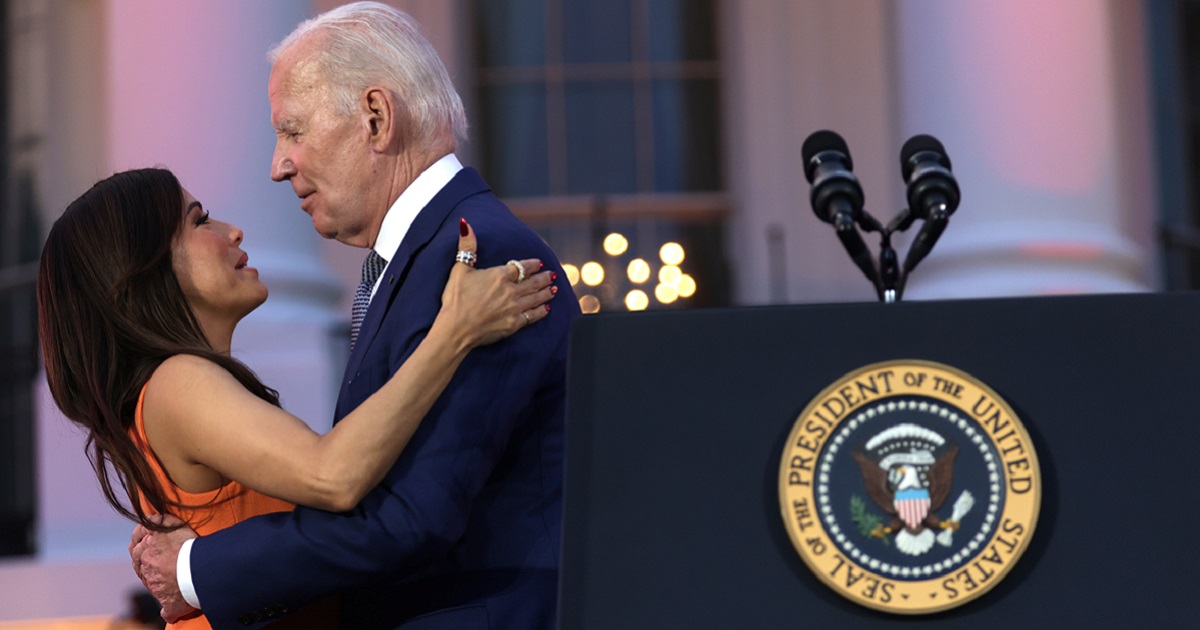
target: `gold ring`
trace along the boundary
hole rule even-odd
[[[526,278],[526,274],[524,268],[522,264],[516,260],[510,260],[505,264],[515,266],[518,271],[518,277],[516,281],[518,283],[522,282]]]

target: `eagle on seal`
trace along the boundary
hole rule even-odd
[[[969,510],[969,505],[962,509],[957,505],[952,519],[942,520],[935,514],[943,505],[951,492],[954,462],[958,451],[957,445],[947,445],[935,459],[933,449],[944,444],[944,439],[932,431],[912,424],[900,424],[868,442],[867,449],[883,455],[876,460],[861,449],[851,453],[862,472],[866,491],[876,505],[892,518],[887,524],[879,523],[869,534],[880,539],[895,534],[896,548],[907,555],[917,556],[927,552],[935,541],[934,530],[943,530],[943,536],[936,537],[945,545],[949,545],[951,532],[958,530],[962,514]],[[899,450],[896,438],[906,438],[907,451]],[[920,475],[922,467],[928,467],[925,476]],[[882,442],[892,442],[878,449]]]

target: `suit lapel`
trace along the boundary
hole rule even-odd
[[[371,347],[382,323],[409,271],[413,257],[425,247],[445,222],[450,212],[463,200],[475,194],[488,191],[489,187],[474,168],[462,168],[446,186],[442,188],[418,214],[383,273],[381,283],[368,308],[361,326],[358,339],[349,359],[343,381],[343,388],[358,371],[363,358]],[[447,266],[453,262],[448,259]]]

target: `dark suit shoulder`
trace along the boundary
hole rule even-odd
[[[558,259],[544,239],[529,226],[513,214],[503,202],[487,191],[463,198],[452,210],[439,230],[438,240],[444,236],[453,241],[453,247],[457,248],[458,222],[460,218],[466,219],[476,234],[479,241],[479,258],[484,266],[503,263],[510,259],[539,258],[547,265],[558,266]]]

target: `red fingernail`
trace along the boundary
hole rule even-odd
[[[556,272],[552,272],[551,278],[552,282],[557,280],[557,274]]]
[[[468,225],[465,219],[460,218],[460,236],[464,237],[468,236],[469,230]]]
[[[557,293],[558,289],[557,287],[552,285],[550,288],[550,290],[552,294],[553,295]]]
[[[545,304],[544,306],[546,311],[549,312],[551,307],[550,308],[550,304]]]
[[[539,262],[539,269],[543,268],[544,267],[544,263]]]

